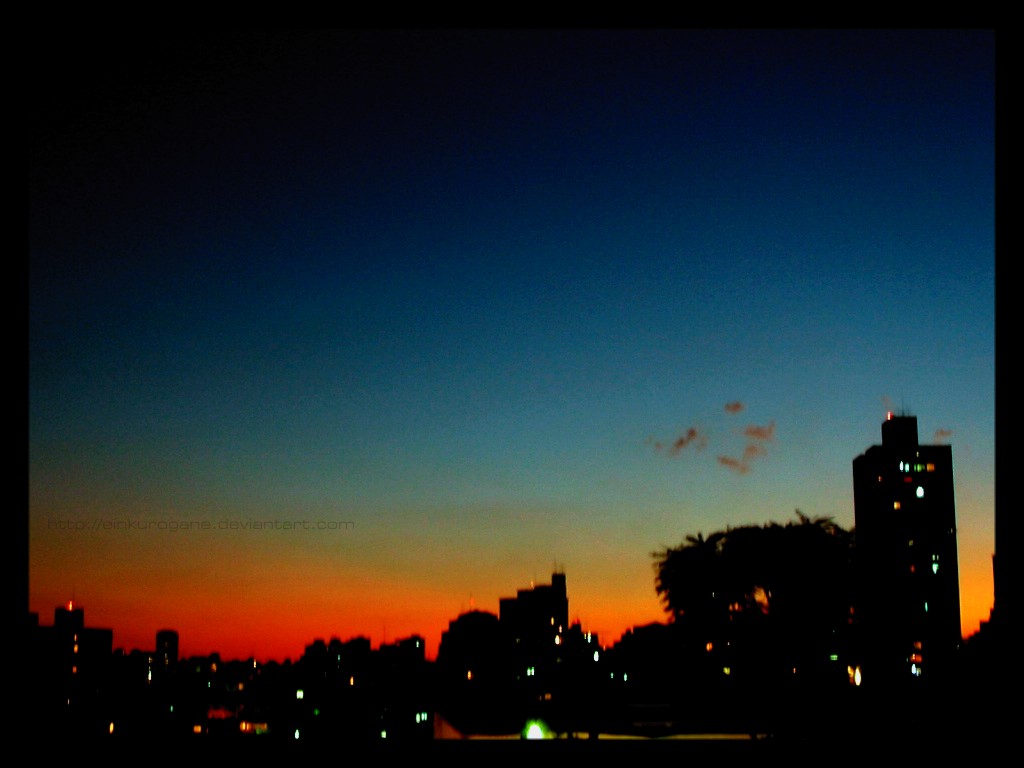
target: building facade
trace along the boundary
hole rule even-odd
[[[891,414],[882,425],[882,444],[872,446],[853,460],[856,551],[856,592],[855,617],[863,686],[876,689],[897,686],[924,686],[950,679],[962,640],[952,451],[949,445],[920,445],[916,416]]]

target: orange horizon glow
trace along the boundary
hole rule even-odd
[[[426,659],[435,661],[441,638],[451,621],[472,609],[498,614],[499,594],[487,601],[469,600],[466,605],[453,608],[416,602],[427,594],[416,590],[394,604],[405,607],[405,620],[378,621],[380,606],[375,589],[369,596],[351,605],[343,620],[329,610],[311,611],[300,621],[294,619],[288,601],[233,601],[220,606],[206,603],[200,611],[186,600],[163,599],[140,606],[53,600],[49,604],[70,609],[75,603],[84,613],[86,627],[113,629],[114,647],[126,653],[153,650],[157,631],[171,629],[179,634],[179,657],[184,658],[218,656],[225,661],[253,659],[260,663],[298,661],[310,644],[318,640],[368,638],[373,649],[418,635],[424,639]],[[644,609],[633,601],[590,606],[573,599],[570,573],[570,624],[579,623],[584,632],[596,632],[601,647],[609,648],[635,627],[669,620],[653,596]],[[993,604],[993,580],[991,571],[977,568],[961,571],[961,627],[964,640],[976,633],[989,618]],[[52,624],[53,612],[43,612],[38,605],[47,598],[39,595],[33,608],[43,626]]]

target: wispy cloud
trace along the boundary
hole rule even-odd
[[[740,458],[720,455],[718,459],[719,464],[742,474],[749,472],[751,462],[767,455],[765,444],[774,440],[775,432],[775,422],[773,421],[764,426],[756,425],[749,425],[743,429],[743,434],[748,439]]]
[[[743,458],[746,463],[756,458],[766,455],[767,453],[766,449],[761,445],[754,443],[749,443],[744,447]]]
[[[718,456],[717,460],[720,464],[741,474],[745,474],[749,472],[749,465],[742,461],[742,460],[727,456]]]
[[[716,460],[722,466],[742,474],[750,472],[750,463],[767,455],[766,444],[775,440],[776,422],[772,421],[765,425],[750,424],[742,429],[742,435],[747,439],[740,456],[718,455]],[[653,445],[655,450],[675,457],[688,447],[692,447],[697,451],[703,450],[710,442],[710,435],[697,427],[690,427],[673,441],[657,441],[649,437],[647,442]],[[746,408],[741,401],[729,401],[724,406],[724,410],[730,414],[740,413]]]
[[[935,431],[934,438],[935,442],[940,442],[947,441],[953,434],[952,430],[941,428]]]
[[[770,441],[774,439],[775,425],[774,421],[765,426],[749,425],[744,430],[744,434],[748,437],[757,440],[766,441]]]
[[[707,436],[695,427],[690,427],[681,435],[669,443],[654,441],[654,446],[657,451],[664,451],[671,455],[676,455],[689,445],[693,445],[696,450],[702,450],[707,444],[708,440]]]

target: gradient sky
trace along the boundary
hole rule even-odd
[[[986,31],[533,31],[180,33],[139,40],[37,38],[32,125],[29,302],[29,607],[48,625],[56,606],[74,598],[89,625],[113,628],[115,647],[151,649],[159,628],[177,629],[183,655],[296,660],[314,638],[368,636],[374,645],[421,633],[432,657],[447,623],[470,607],[497,612],[499,598],[566,571],[570,616],[611,644],[629,627],[667,618],[655,592],[652,553],[698,532],[820,515],[853,527],[852,459],[876,443],[888,409],[916,414],[921,442],[953,445],[964,634],[973,633],[992,607],[995,475],[994,33]],[[274,521],[306,521],[310,529],[256,529]]]

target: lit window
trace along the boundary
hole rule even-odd
[[[898,500],[893,502],[893,506],[894,510],[898,510],[901,508],[901,504]]]
[[[304,690],[302,689],[297,689],[296,692],[296,699],[300,700],[304,698]]]
[[[599,652],[595,650],[593,655],[593,659],[595,662],[599,661]]]
[[[932,564],[932,568],[933,574],[937,574],[938,568],[939,568],[939,564],[937,562],[933,562]]]
[[[922,486],[918,486],[916,490],[916,494],[917,498],[923,498],[924,494],[924,490]]]

